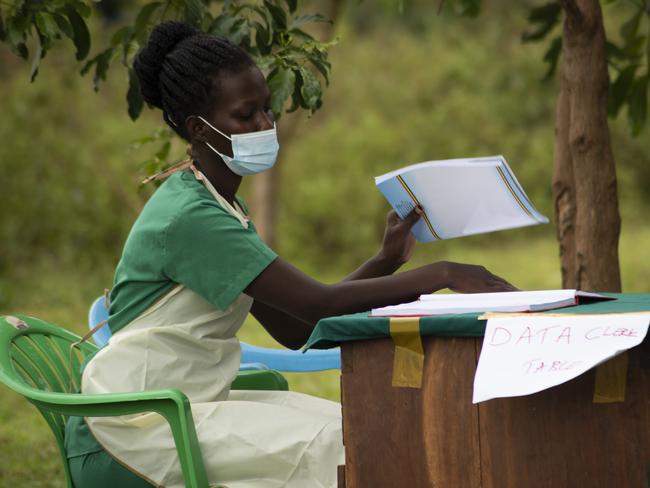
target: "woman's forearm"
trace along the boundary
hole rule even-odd
[[[361,265],[361,266],[347,276],[343,281],[352,281],[362,279],[366,279],[390,275],[396,272],[400,268],[403,263],[384,255],[380,252]]]
[[[466,293],[508,291],[516,290],[512,285],[480,266],[446,262],[438,262],[405,272],[393,275],[374,278],[345,281],[331,285],[324,284],[306,275],[279,257],[265,269],[245,290],[248,295],[259,301],[309,324],[314,324],[324,317],[365,311],[373,308],[416,300],[422,294],[431,293],[444,288]]]
[[[334,285],[329,285],[324,310],[317,310],[322,317],[335,315],[339,315],[367,310],[374,308],[416,300],[422,294],[431,293],[446,288],[450,286],[448,264],[444,262],[438,262],[415,269],[397,274],[372,278],[353,280],[346,280]]]
[[[309,337],[313,329],[313,326],[285,312],[278,310],[256,300],[251,308],[251,313],[277,342],[290,349],[297,349],[303,346]]]
[[[247,287],[246,293],[256,300],[283,311],[309,324],[315,324],[323,317],[364,311],[374,307],[389,305],[416,299],[420,294],[432,292],[449,286],[449,264],[444,262],[435,263],[413,270],[393,275],[349,281],[345,280],[335,284],[324,284],[309,277],[285,261],[278,259]]]

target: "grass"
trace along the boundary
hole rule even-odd
[[[0,314],[17,313],[37,316],[80,333],[85,331],[88,305],[111,281],[112,269],[105,267],[87,273],[72,267],[63,268],[49,263],[40,263],[18,272],[12,282],[1,283],[5,292],[0,298]],[[0,387],[0,487],[26,486],[35,487],[63,487],[63,476],[54,441],[45,423],[36,410],[19,397],[4,387]],[[420,246],[413,258],[411,266],[442,259],[481,263],[497,274],[502,275],[521,288],[530,289],[557,288],[560,280],[556,246],[551,235],[523,241],[513,240],[492,247],[473,243],[471,239],[445,246]],[[650,240],[650,226],[625,228],[621,241],[621,267],[625,291],[649,291],[647,275],[650,275],[650,261],[647,254],[647,244]],[[291,389],[335,400],[339,399],[339,371],[308,374],[287,374]],[[271,347],[280,347],[253,318],[249,318],[241,329],[240,338],[249,343]]]

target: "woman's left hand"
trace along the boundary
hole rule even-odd
[[[411,231],[412,226],[420,219],[424,212],[420,206],[417,206],[402,220],[395,211],[391,210],[387,215],[385,231],[380,256],[384,259],[390,260],[397,265],[401,265],[407,262],[411,258],[415,243],[415,238]]]

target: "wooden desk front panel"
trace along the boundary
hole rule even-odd
[[[473,379],[481,341],[471,338],[442,338],[424,337],[425,363],[422,389],[395,388],[391,385],[394,347],[390,339],[345,343],[342,347],[342,395],[344,441],[346,448],[346,488],[388,487],[429,488],[647,488],[650,463],[650,370],[645,363],[650,359],[649,342],[631,351],[625,403],[593,404],[594,371],[565,384],[531,396],[487,401],[477,407],[471,403]]]
[[[345,475],[347,488],[390,487],[467,487],[480,486],[479,432],[477,410],[470,401],[476,360],[475,339],[451,339],[424,341],[425,363],[422,389],[392,387],[393,353],[394,347],[391,339],[344,343],[342,347],[342,382],[343,428],[346,457]]]

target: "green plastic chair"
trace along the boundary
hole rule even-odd
[[[65,424],[69,416],[116,416],[148,412],[155,412],[163,416],[170,425],[181,465],[186,487],[195,488],[208,488],[208,482],[189,402],[186,396],[177,389],[164,389],[144,392],[88,395],[75,392],[80,380],[81,366],[86,357],[98,350],[93,344],[83,342],[70,351],[71,344],[78,342],[80,337],[66,330],[36,318],[23,316],[0,316],[0,381],[36,406],[47,422],[55,436],[63,462],[67,487],[74,488],[64,447]],[[287,380],[275,370],[241,371],[231,389],[288,390]]]

